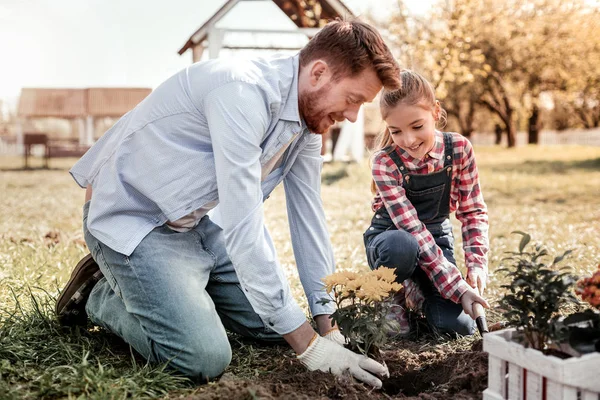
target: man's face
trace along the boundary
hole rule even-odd
[[[337,121],[342,121],[346,119],[352,122],[356,121],[358,111],[363,103],[372,101],[382,87],[381,82],[373,69],[368,68],[354,77],[346,77],[335,81],[326,63],[314,65],[307,75],[307,84],[299,93],[299,106],[300,114],[310,131],[314,133],[323,134]]]

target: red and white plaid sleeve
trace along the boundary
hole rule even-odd
[[[457,267],[445,259],[441,250],[437,245],[432,235],[418,218],[416,210],[406,196],[403,186],[403,178],[394,162],[383,150],[374,156],[372,174],[381,199],[396,227],[411,233],[417,241],[420,249],[419,258],[419,265],[426,273],[442,296],[457,303],[464,292],[468,290],[468,285],[463,279]]]
[[[456,204],[456,216],[461,225],[466,268],[482,268],[487,274],[487,254],[489,249],[488,230],[489,230],[487,208],[481,192],[477,167],[472,146],[468,139],[455,134],[454,150],[460,152],[458,171],[456,190],[453,190],[451,203]]]

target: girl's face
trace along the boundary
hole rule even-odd
[[[436,102],[434,109],[422,103],[411,105],[401,103],[391,109],[385,121],[392,139],[395,144],[404,150],[414,158],[421,159],[432,149],[435,141],[435,123],[438,117],[439,111],[439,103]]]

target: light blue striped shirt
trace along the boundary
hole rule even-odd
[[[241,61],[212,60],[191,65],[163,83],[135,108],[120,119],[69,171],[81,188],[92,184],[93,192],[88,218],[88,229],[97,239],[117,252],[129,255],[150,231],[168,221],[174,221],[211,202],[218,201],[227,250],[250,303],[265,322],[280,334],[290,333],[306,321],[306,316],[292,296],[288,282],[278,261],[272,240],[264,224],[263,202],[280,182],[284,183],[292,242],[299,274],[313,316],[333,313],[333,306],[316,303],[325,295],[321,278],[333,272],[334,262],[320,194],[322,160],[320,136],[308,132],[300,118],[298,106],[298,55]],[[291,142],[281,166],[273,171],[261,183],[261,168],[285,145]]]

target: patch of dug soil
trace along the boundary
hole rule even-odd
[[[384,381],[383,390],[374,390],[348,376],[337,378],[329,374],[308,371],[298,363],[292,351],[287,347],[234,346],[234,360],[229,370],[219,382],[199,387],[194,394],[187,397],[188,400],[217,399],[247,400],[254,399],[349,399],[402,399],[406,398],[421,399],[480,399],[482,392],[487,385],[487,354],[472,350],[470,345],[434,345],[404,341],[397,341],[390,346],[381,356],[390,369],[391,377]]]
[[[460,351],[451,353],[439,351],[425,351],[418,354],[407,351],[393,353],[393,358],[386,361],[392,376],[384,382],[383,392],[391,396],[406,397],[416,396],[424,399],[441,398],[480,398],[482,391],[487,387],[487,354],[474,351]]]

